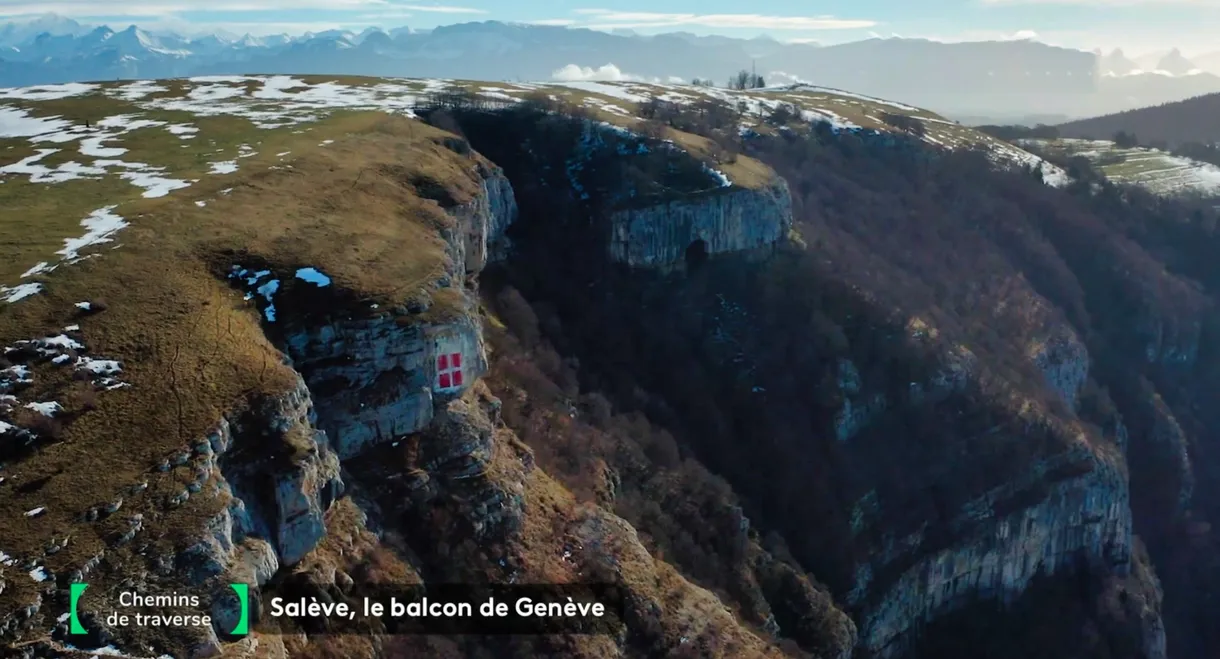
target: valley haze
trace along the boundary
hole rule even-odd
[[[912,102],[969,123],[1050,123],[1125,110],[1220,91],[1220,56],[1204,54],[1194,63],[1175,50],[1153,53],[1140,64],[1127,60],[1120,50],[1109,54],[1047,45],[1022,32],[1002,39],[951,42],[893,36],[823,44],[806,39],[786,40],[783,31],[747,38],[650,28],[651,35],[623,27],[605,29],[483,20],[419,28],[382,26],[256,35],[163,28],[118,22],[94,27],[56,14],[0,24],[0,87],[53,83],[254,73],[333,74],[522,81],[569,79],[669,82],[709,79],[723,85],[726,72],[752,68],[774,83],[800,81]],[[672,14],[621,14],[647,26],[675,22],[680,28],[700,31],[700,21],[724,27],[735,22],[731,13],[719,18]],[[415,16],[478,18],[487,11],[458,7],[412,5]],[[821,35],[863,29],[847,21],[811,19],[803,23]],[[589,19],[614,18],[614,12],[582,13]],[[784,23],[760,20],[765,27]]]

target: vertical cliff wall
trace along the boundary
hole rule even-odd
[[[443,232],[450,259],[434,293],[445,292],[457,300],[445,321],[426,320],[428,306],[379,310],[370,317],[293,325],[284,338],[287,352],[317,398],[319,426],[326,431],[341,459],[355,456],[371,445],[425,429],[432,419],[435,407],[463,391],[485,371],[487,364],[476,300],[462,287],[467,271],[477,271],[506,250],[505,229],[516,219],[517,209],[512,187],[499,168],[479,164],[479,191],[471,201],[448,210],[456,225]]]
[[[681,262],[693,244],[701,241],[700,249],[709,255],[751,250],[773,245],[785,239],[792,224],[791,200],[786,182],[778,177],[768,185],[759,189],[730,187],[640,208],[617,210],[610,215],[610,258],[615,261],[642,267],[662,266]]]

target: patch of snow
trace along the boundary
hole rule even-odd
[[[27,403],[24,407],[47,417],[53,417],[56,412],[62,411],[62,406],[57,402],[52,401],[50,402],[35,402]]]
[[[267,322],[276,322],[276,306],[272,297],[279,289],[279,279],[271,279],[271,281],[266,283],[259,287],[259,294],[267,300],[267,308],[261,311],[267,318]]]
[[[21,275],[21,278],[27,278],[34,275],[52,271],[55,267],[44,261],[37,264],[29,269]]]
[[[61,133],[71,130],[74,124],[70,121],[59,117],[38,117],[30,116],[27,110],[5,106],[0,106],[0,138],[31,137]]]
[[[25,512],[24,515],[25,517],[30,518],[38,516],[45,513],[46,508],[40,506]]]
[[[8,287],[0,285],[0,299],[7,303],[14,303],[21,300],[41,292],[43,288],[42,284],[36,283],[20,284],[14,287]]]
[[[112,212],[115,206],[109,206],[94,211],[80,223],[87,230],[83,236],[65,240],[65,247],[57,252],[67,260],[78,258],[80,250],[92,245],[111,242],[111,236],[118,231],[129,225],[123,218]]]
[[[41,85],[18,88],[0,88],[0,99],[27,100],[39,101],[56,100],[88,94],[94,91],[99,87],[95,84],[79,83],[72,83]]]
[[[804,109],[800,111],[801,116],[804,121],[812,122],[817,121],[829,123],[835,130],[849,130],[860,129],[860,126],[844,118],[833,111],[822,108],[815,109]]]
[[[103,142],[114,138],[110,135],[103,135],[105,136],[86,138],[81,140],[78,148],[81,154],[97,158],[110,158],[119,156],[128,151],[126,148],[118,147],[106,147],[102,145]]]
[[[150,168],[146,170],[138,171],[127,171],[119,174],[120,178],[128,181],[134,185],[145,189],[141,196],[145,198],[159,198],[167,195],[172,191],[188,187],[192,184],[187,181],[162,177],[157,172],[163,171],[163,168]]]
[[[215,174],[229,174],[237,171],[238,167],[236,161],[222,161],[220,162],[214,162],[210,164],[210,173]]]
[[[47,156],[56,153],[59,149],[38,149],[35,153],[15,163],[0,167],[0,174],[22,174],[30,176],[30,183],[59,183],[89,176],[99,176],[105,174],[105,170],[100,168],[87,166],[72,162],[65,163],[52,168],[37,163]]]
[[[192,139],[199,131],[198,127],[188,124],[171,124],[165,127],[170,133],[178,136],[182,139]]]
[[[4,386],[10,386],[13,384],[28,384],[32,382],[32,376],[29,367],[25,365],[14,365],[0,370],[0,375],[4,375],[4,379],[9,381]]]
[[[854,99],[874,104],[886,105],[898,109],[911,112],[921,112],[919,108],[900,103],[847,91],[805,84],[796,84],[771,88],[764,88],[757,91],[779,91],[815,93]]]
[[[716,179],[721,187],[730,187],[732,184],[728,177],[721,171],[704,164],[704,170]]]
[[[87,311],[91,310],[92,304],[86,300],[82,302],[78,302],[73,305],[82,310]]]
[[[78,331],[82,328],[77,324],[73,324],[64,327],[62,331],[69,332],[74,331]]]
[[[62,354],[57,356],[50,361],[58,365],[65,363],[71,359],[71,356],[67,354]]]
[[[86,371],[98,375],[115,375],[122,372],[122,368],[121,363],[115,360],[109,360],[95,359],[84,357],[78,357],[74,367],[79,371]]]
[[[29,576],[34,580],[38,582],[43,582],[48,580],[50,576],[45,567],[39,566],[28,572]]]
[[[134,101],[139,100],[151,94],[156,93],[169,91],[169,89],[160,85],[155,81],[149,80],[139,80],[120,87],[109,90],[107,94],[126,101]]]
[[[312,267],[302,268],[297,270],[296,277],[303,280],[314,284],[320,287],[328,286],[332,281],[329,277]]]
[[[561,81],[548,84],[567,87],[631,102],[638,103],[648,101],[648,97],[629,92],[624,87],[608,83],[589,81]]]

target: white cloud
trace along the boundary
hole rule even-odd
[[[1008,40],[1033,40],[1038,38],[1038,33],[1032,30],[1020,30],[1007,37]]]
[[[562,19],[556,18],[554,19],[542,19],[522,21],[523,24],[546,26],[572,26],[577,22],[572,19]]]
[[[796,75],[781,71],[771,71],[765,75],[765,81],[770,85],[784,85],[801,83],[805,83],[809,82]]]
[[[780,30],[824,30],[869,28],[876,25],[876,21],[866,20],[840,19],[828,16],[781,16],[750,14],[703,14],[636,12],[628,12],[605,9],[577,9],[575,13],[590,17],[589,22],[582,26],[597,29],[659,28],[692,25],[719,28],[767,29]]]
[[[584,81],[640,81],[640,77],[625,73],[612,63],[597,68],[581,67],[572,63],[552,72],[552,79],[565,82]]]

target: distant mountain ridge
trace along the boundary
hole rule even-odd
[[[179,77],[207,74],[276,73],[429,77],[486,80],[546,80],[565,67],[594,71],[610,65],[630,78],[659,81],[687,81],[696,77],[721,81],[737,70],[755,66],[762,75],[779,82],[803,81],[893,99],[959,115],[992,115],[999,109],[1014,115],[1057,114],[1073,117],[1095,115],[1220,91],[1220,77],[1191,70],[1191,74],[1100,76],[1097,54],[1027,40],[949,43],[918,39],[874,39],[834,45],[783,43],[768,37],[749,39],[676,33],[652,35],[490,21],[446,25],[425,32],[404,27],[257,37],[219,33],[188,36],[130,26],[120,30],[82,25],[72,20],[48,14],[31,21],[0,26],[0,87],[79,81]],[[1187,65],[1170,59],[1175,70]]]
[[[1066,123],[1057,127],[1062,137],[1097,139],[1109,139],[1119,131],[1133,133],[1142,143],[1165,142],[1171,145],[1179,145],[1190,142],[1209,144],[1220,144],[1220,93],[1196,97],[1182,101]]]

